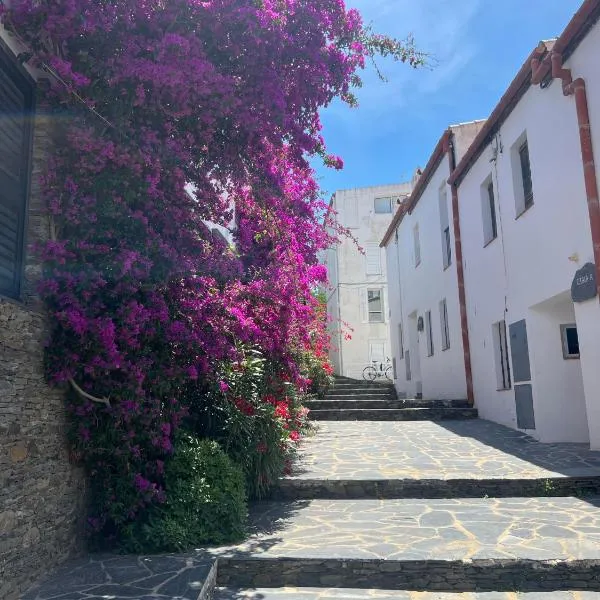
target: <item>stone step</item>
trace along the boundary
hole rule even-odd
[[[303,404],[311,410],[352,409],[387,409],[420,408],[470,408],[467,400],[430,400],[408,399],[374,399],[367,397],[363,399],[329,398],[307,401]]]
[[[281,480],[271,493],[270,499],[288,501],[322,499],[332,500],[345,499],[410,499],[477,498],[491,497],[496,498],[523,497],[565,497],[572,496],[587,497],[596,495],[600,496],[600,475],[596,477],[565,477],[509,479],[496,478],[482,479],[383,479],[362,480],[356,479],[326,479],[288,478]]]
[[[506,480],[508,488],[512,479],[526,479],[549,480],[544,495],[552,490],[551,480],[562,477],[581,478],[600,476],[600,452],[592,451],[585,444],[541,444],[526,434],[482,419],[461,421],[377,422],[362,421],[350,422],[320,422],[316,424],[317,432],[301,444],[297,464],[291,478],[328,481],[333,480],[471,480],[494,479]]]
[[[367,380],[363,379],[359,380],[334,380],[333,385],[335,387],[356,387],[374,385],[393,386],[393,382],[385,378],[378,378],[374,380]]]
[[[315,421],[433,421],[452,420],[475,419],[478,415],[477,409],[471,408],[404,408],[400,409],[350,409],[346,410],[326,409],[312,410],[309,417]]]
[[[323,399],[330,400],[341,399],[397,399],[397,395],[389,392],[377,392],[373,393],[369,391],[365,392],[347,393],[326,394]]]
[[[408,597],[412,600],[420,600],[424,597],[414,592],[428,592],[427,600],[450,600],[451,596],[438,596],[439,593],[465,593],[457,598],[479,598],[467,592],[480,594],[487,592],[486,600],[511,599],[552,600],[572,598],[576,600],[598,600],[600,589],[599,561],[533,561],[504,559],[463,561],[417,561],[413,562],[351,559],[316,559],[228,557],[220,560],[218,585],[253,589],[264,587],[269,589],[289,587],[306,588],[351,588],[364,590],[365,595],[354,598],[367,599],[366,591],[371,589],[413,591]],[[297,600],[312,600],[310,596],[292,596]],[[383,598],[407,598],[401,595],[389,596]],[[263,600],[262,596],[249,596],[254,600]],[[570,590],[573,595],[556,595]],[[540,592],[548,592],[545,596],[539,597]]]
[[[395,389],[382,386],[377,387],[373,386],[365,386],[362,388],[342,388],[330,389],[325,395],[325,397],[344,395],[350,396],[355,395],[373,394],[374,395],[390,395],[397,396]]]
[[[374,387],[383,387],[394,388],[392,381],[385,378],[379,378],[372,381],[370,380],[358,380],[338,381],[334,381],[333,385],[331,389],[340,388],[351,388]]]
[[[365,600],[372,599],[377,600],[599,600],[600,592],[584,592],[564,591],[542,592],[431,592],[415,591],[333,588],[286,587],[273,589],[267,588],[244,589],[236,588],[216,588],[212,600]]]
[[[363,395],[367,394],[372,395],[396,395],[394,388],[370,386],[365,386],[361,388],[356,387],[348,388],[338,388],[332,389],[327,392],[326,397],[333,397],[343,395],[351,396],[354,395]]]
[[[244,544],[219,551],[218,585],[244,588],[300,586],[442,591],[469,591],[600,590],[600,497],[590,497],[585,500],[574,498],[555,498],[360,500],[323,500],[261,503],[253,506],[251,518],[253,534]]]

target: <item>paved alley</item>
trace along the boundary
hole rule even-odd
[[[27,594],[24,600],[116,600],[124,598],[175,600],[231,599],[248,600],[355,600],[359,598],[414,600],[589,600],[600,597],[600,454],[577,444],[541,444],[526,435],[476,418],[461,404],[396,399],[393,390],[340,379],[328,398],[314,402],[317,432],[304,441],[294,472],[282,482],[270,500],[251,507],[251,536],[235,547],[205,549],[186,555],[162,557],[93,557],[64,569],[42,587]]]

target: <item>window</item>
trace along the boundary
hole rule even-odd
[[[425,317],[425,329],[427,340],[427,351],[429,357],[433,356],[434,352],[432,325],[431,311],[427,311]]]
[[[528,143],[526,133],[522,134],[511,148],[511,161],[513,176],[513,183],[515,199],[516,214],[517,218],[533,205],[534,201],[532,175]]]
[[[521,172],[523,189],[524,199],[524,205],[525,209],[529,208],[533,203],[533,194],[531,172],[528,145],[527,139],[519,148],[519,153]]]
[[[447,303],[445,297],[439,305],[442,339],[442,350],[448,350],[450,347],[449,326],[448,319]]]
[[[563,353],[563,357],[566,359],[576,359],[580,358],[578,334],[577,328],[575,324],[569,324],[567,325],[561,325],[561,334]]]
[[[497,390],[507,390],[511,389],[511,380],[506,327],[505,320],[495,323],[492,327],[492,334],[494,349],[494,353],[497,382]]]
[[[494,186],[491,175],[482,186],[482,215],[484,235],[484,247],[497,237],[497,222],[495,200]]]
[[[412,380],[412,375],[410,357],[410,351],[406,349],[405,356],[405,374],[407,382]]]
[[[380,198],[375,198],[374,203],[374,210],[375,214],[391,214],[392,212],[393,198],[389,197],[382,197]]]
[[[24,243],[29,175],[30,134],[29,115],[33,108],[33,89],[10,56],[0,48],[0,136],[0,294],[16,299],[20,297],[22,288],[24,251]]]
[[[419,228],[418,224],[413,227],[414,250],[414,255],[415,267],[419,266],[421,259],[421,253],[419,233]]]
[[[451,265],[452,255],[451,243],[450,230],[449,226],[443,230],[443,238],[444,260],[444,269]]]
[[[404,351],[403,327],[401,322],[398,326],[398,331],[399,353],[399,358],[401,361],[404,357],[405,352]]]
[[[380,275],[382,271],[381,266],[381,250],[378,244],[368,243],[365,248],[366,268],[366,275]]]
[[[444,269],[451,265],[452,257],[451,241],[447,197],[446,189],[445,185],[439,190],[439,210],[442,240],[443,262]]]
[[[384,322],[384,316],[383,297],[381,289],[373,290],[371,289],[367,291],[368,313],[368,318],[369,322]]]

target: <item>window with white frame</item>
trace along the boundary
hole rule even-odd
[[[443,264],[444,269],[451,265],[452,257],[452,253],[450,229],[448,203],[446,185],[444,184],[439,191],[439,211],[442,242]]]
[[[496,206],[494,186],[492,176],[490,175],[481,187],[481,196],[482,216],[484,240],[484,246],[487,245],[497,237],[497,223]]]
[[[427,343],[427,355],[430,357],[434,355],[433,333],[432,328],[432,320],[431,311],[426,311],[425,316],[425,331]]]
[[[508,350],[508,346],[506,324],[504,320],[492,324],[492,338],[494,349],[495,366],[497,381],[497,390],[499,391],[511,389],[511,377]]]
[[[372,323],[384,322],[384,312],[383,293],[382,289],[367,289],[368,321]]]
[[[575,324],[566,324],[560,326],[563,354],[564,359],[579,359],[580,357],[579,343],[577,327]]]
[[[379,275],[382,273],[381,256],[381,249],[377,243],[368,243],[365,248],[366,270],[366,275]]]
[[[421,251],[419,231],[419,226],[417,223],[413,228],[414,253],[414,262],[416,268],[421,262]]]
[[[518,217],[534,204],[534,198],[532,176],[528,139],[524,132],[511,148],[511,162],[513,173],[513,179],[516,207],[516,216]]]
[[[440,320],[441,324],[442,344],[442,350],[448,350],[450,347],[450,341],[449,326],[448,317],[447,302],[445,298],[439,303]]]
[[[375,214],[391,214],[393,210],[393,205],[394,199],[391,197],[378,197],[380,198],[375,198],[374,203],[374,210]]]
[[[525,208],[529,208],[533,203],[533,193],[531,171],[528,143],[526,139],[519,147],[519,158],[524,197],[524,204]]]

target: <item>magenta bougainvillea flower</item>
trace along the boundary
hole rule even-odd
[[[312,291],[328,277],[317,258],[341,232],[322,198],[309,159],[318,154],[332,167],[341,167],[341,159],[326,154],[318,111],[337,97],[353,103],[352,91],[367,57],[378,52],[418,65],[422,59],[412,46],[369,34],[356,10],[347,10],[342,0],[104,0],[11,0],[10,9],[2,9],[2,21],[32,52],[31,64],[49,74],[50,88],[40,97],[39,112],[47,114],[55,144],[40,185],[53,223],[53,239],[37,249],[45,262],[40,289],[55,326],[47,350],[47,371],[50,382],[76,381],[80,388],[108,400],[104,405],[74,395],[69,405],[77,424],[75,436],[91,472],[99,478],[110,471],[132,474],[126,518],[131,518],[146,504],[162,500],[163,462],[172,450],[174,436],[188,410],[183,399],[189,387],[211,381],[220,361],[235,361],[238,346],[256,347],[271,361],[281,365],[286,379],[305,387],[295,358],[298,349],[318,345],[323,356],[325,329],[316,324],[321,317]],[[205,223],[219,224],[232,230],[235,248],[228,247]],[[104,526],[115,492],[106,484],[105,512],[90,519],[96,528]],[[276,412],[284,419],[287,407],[278,403]],[[227,382],[213,383],[226,393]],[[240,411],[251,411],[241,398]]]

